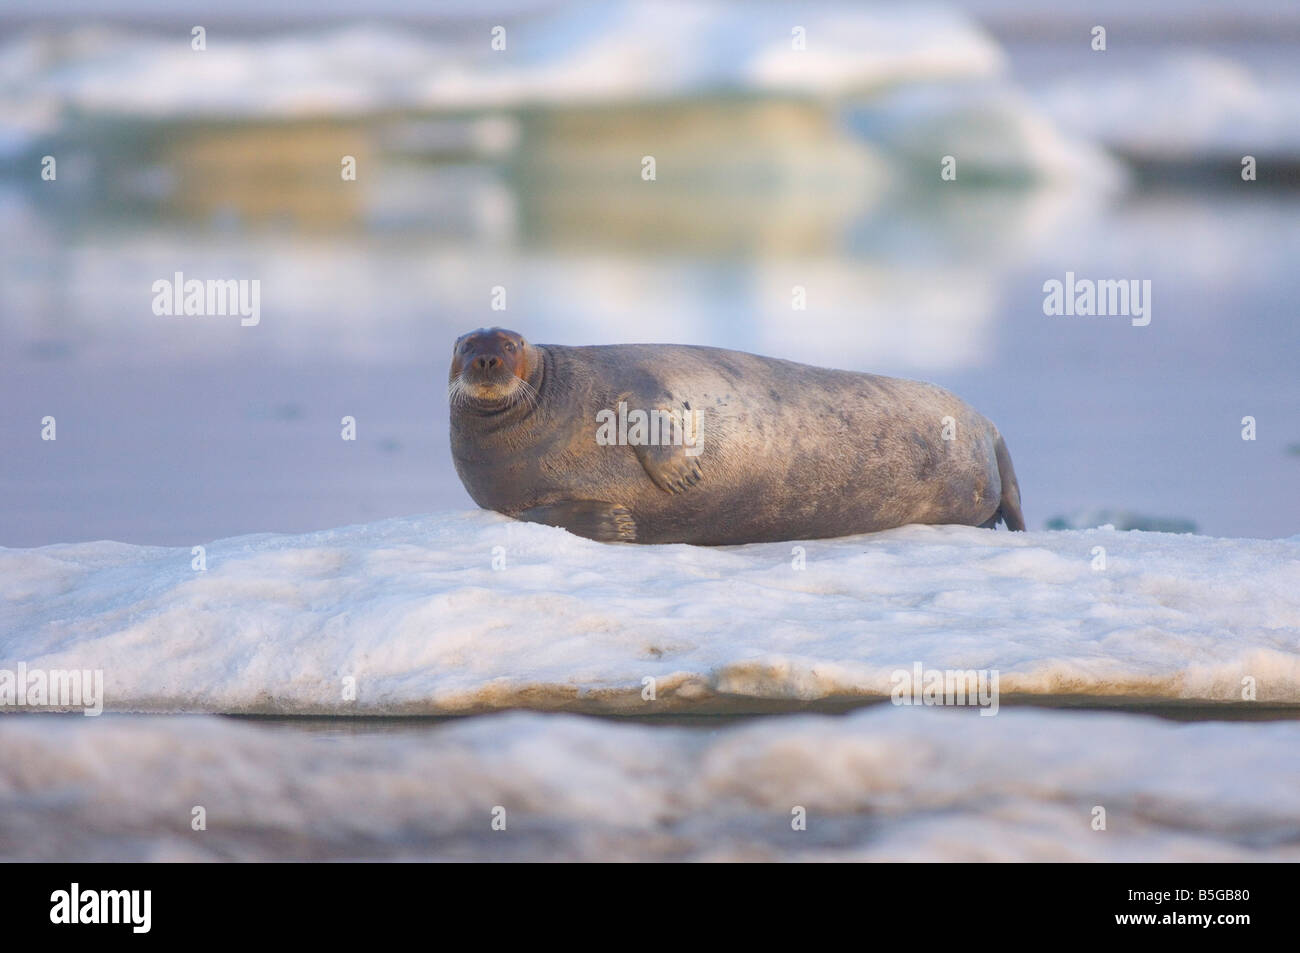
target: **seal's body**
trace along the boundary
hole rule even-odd
[[[910,523],[951,523],[1024,529],[1017,482],[1007,449],[995,426],[954,395],[927,383],[815,367],[723,349],[677,345],[533,346],[514,332],[490,328],[466,335],[457,342],[450,377],[452,455],[460,478],[476,504],[517,518],[554,525],[597,540],[713,545],[833,537],[882,530]],[[663,426],[637,428],[638,412]]]

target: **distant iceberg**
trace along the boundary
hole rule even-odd
[[[328,128],[307,130],[311,137],[364,123],[397,124],[389,142],[455,156],[498,157],[519,140],[517,129],[477,121],[537,111],[573,114],[603,109],[596,133],[641,155],[647,141],[682,157],[676,167],[703,166],[721,138],[743,162],[709,185],[713,191],[744,180],[747,163],[764,162],[749,174],[767,181],[800,175],[831,179],[830,187],[851,193],[852,169],[873,182],[881,177],[873,153],[841,128],[841,110],[874,104],[914,85],[939,90],[939,100],[904,100],[902,110],[888,105],[890,124],[916,122],[918,130],[891,133],[909,162],[918,149],[937,180],[940,156],[957,149],[972,176],[985,166],[997,177],[1114,178],[1099,149],[1061,136],[1025,98],[1011,93],[1003,50],[970,17],[943,5],[745,4],[675,0],[577,3],[501,16],[506,48],[493,50],[488,26],[471,35],[464,23],[418,28],[366,24],[255,35],[208,31],[203,51],[191,49],[189,32],[166,36],[114,27],[63,24],[30,29],[0,45],[0,160],[22,158],[38,144],[104,134],[103,124],[228,123],[262,125],[260,152],[273,157],[294,141],[284,123],[324,120]],[[516,153],[553,174],[582,159],[585,179],[602,151],[594,144],[554,155],[543,123]],[[443,121],[435,129],[402,129],[398,119],[414,116]],[[950,89],[972,84],[983,90],[976,96]],[[218,146],[204,140],[201,153]],[[825,170],[813,161],[824,153]]]
[[[1289,170],[1300,163],[1300,72],[1293,61],[1286,69],[1262,71],[1229,55],[1187,51],[1151,55],[1142,66],[1052,80],[1034,93],[1036,100],[1057,127],[1067,134],[1093,141],[1136,164],[1225,164],[1236,168],[1244,156],[1254,156],[1262,168],[1261,181],[1269,163],[1283,162]]]
[[[1193,520],[1176,517],[1160,517],[1120,509],[1094,509],[1076,511],[1069,514],[1053,517],[1046,523],[1046,528],[1053,530],[1087,529],[1107,527],[1121,531],[1135,530],[1166,533],[1197,533],[1197,524]]]
[[[210,30],[204,51],[191,50],[189,30],[166,36],[91,26],[75,27],[65,34],[47,28],[18,35],[0,48],[0,90],[4,100],[55,102],[68,109],[96,113],[185,118],[279,116],[409,108],[474,109],[579,102],[633,102],[725,94],[840,96],[908,81],[992,75],[1004,66],[998,46],[959,12],[940,6],[858,7],[824,3],[785,7],[676,0],[622,0],[561,5],[551,10],[499,15],[507,48],[494,51],[487,25],[473,37],[464,30],[363,25],[253,37]],[[804,49],[797,49],[796,29],[802,30]]]

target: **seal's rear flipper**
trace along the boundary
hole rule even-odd
[[[634,542],[636,538],[636,525],[631,513],[625,506],[598,501],[572,500],[534,507],[515,514],[515,518],[522,521],[539,523],[562,528],[576,535],[602,542]]]
[[[993,527],[1000,518],[1010,531],[1024,531],[1026,527],[1021,507],[1020,493],[1017,479],[1006,444],[999,433],[995,446],[995,452],[1002,488],[1000,504],[998,510],[986,526]]]

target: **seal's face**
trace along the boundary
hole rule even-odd
[[[500,328],[488,328],[467,333],[456,340],[449,376],[449,395],[453,405],[471,405],[481,409],[507,408],[536,393],[529,380],[536,362],[536,352],[519,333]]]

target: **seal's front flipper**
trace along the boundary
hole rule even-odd
[[[698,456],[687,456],[684,446],[639,445],[634,447],[638,458],[653,482],[661,489],[670,493],[682,492],[697,484],[704,477]]]
[[[626,443],[631,446],[645,471],[658,488],[669,493],[682,492],[697,484],[703,476],[700,458],[702,447],[700,413],[692,410],[689,402],[676,399],[672,395],[651,389],[647,392],[624,392],[616,399],[621,413],[626,413]]]
[[[636,538],[636,525],[631,513],[626,507],[599,501],[573,500],[533,507],[515,515],[515,519],[563,528],[576,535],[603,542],[634,542]]]

